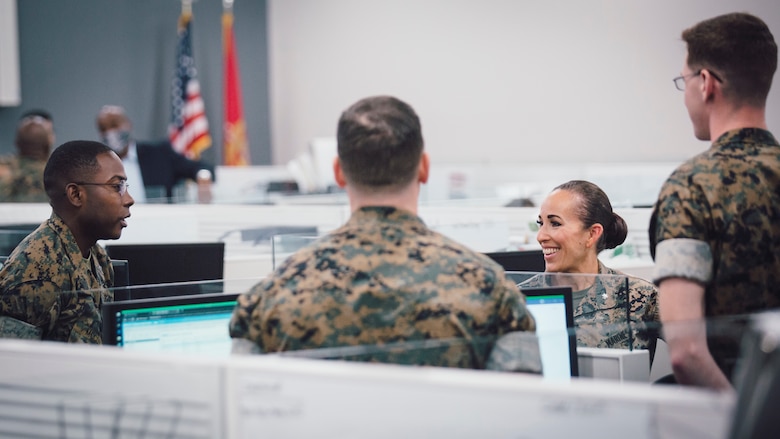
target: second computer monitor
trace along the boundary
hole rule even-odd
[[[485,254],[503,267],[506,272],[545,272],[545,263],[543,254],[541,249],[536,250],[529,250],[485,253]]]
[[[213,357],[229,356],[232,342],[228,330],[229,322],[236,304],[238,293],[229,294],[209,294],[142,299],[104,303],[102,311],[103,317],[103,343],[107,345],[117,345],[125,349],[137,351],[200,354]]]
[[[208,243],[172,243],[150,244],[110,244],[105,246],[108,255],[113,259],[127,260],[129,265],[129,285],[144,285],[164,283],[215,280],[223,279],[224,271],[224,256],[225,246],[224,242],[210,242]]]
[[[536,322],[536,334],[538,338],[543,369],[543,375],[546,379],[565,380],[575,376],[579,376],[576,337],[574,324],[571,287],[542,287],[540,288],[528,288],[522,290],[526,297],[526,305]]]

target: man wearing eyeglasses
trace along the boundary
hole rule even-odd
[[[29,235],[15,248],[0,271],[0,337],[32,339],[79,343],[102,343],[101,303],[113,300],[113,294],[107,288],[113,287],[114,275],[107,253],[96,241],[103,239],[119,239],[135,199],[128,192],[127,178],[121,160],[107,145],[91,141],[71,141],[56,148],[47,162],[44,172],[44,186],[53,211],[50,218]]]
[[[777,45],[767,25],[757,17],[742,13],[732,13],[703,21],[684,31],[681,38],[687,43],[687,57],[680,75],[674,79],[675,86],[682,91],[696,138],[712,142],[709,148],[681,165],[663,185],[651,219],[649,237],[655,261],[654,281],[659,285],[660,315],[676,381],[680,383],[730,391],[746,314],[780,306],[780,144],[768,130],[765,115],[765,105],[777,64]]]

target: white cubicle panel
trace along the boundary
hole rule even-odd
[[[424,368],[270,356],[239,356],[209,360],[194,356],[150,355],[111,347],[0,340],[0,437],[116,438],[121,437],[217,438],[240,439],[261,437],[294,438],[317,436],[346,438],[451,437],[555,438],[573,436],[580,438],[723,438],[728,431],[734,397],[689,389],[676,389],[610,381],[574,380],[568,383],[544,381],[539,377],[519,374],[439,368]]]
[[[573,436],[579,438],[722,438],[727,430],[733,397],[685,389],[668,389],[637,384],[602,381],[575,380],[569,383],[554,383],[529,375],[437,368],[424,368],[273,357],[232,359],[226,379],[228,425],[232,439],[254,438],[259,434],[277,438],[324,437],[357,438],[437,437],[560,438]]]
[[[49,218],[52,212],[51,206],[46,203],[2,203],[2,209],[0,209],[0,224],[25,224],[40,223]]]
[[[221,376],[225,366],[199,358],[177,358],[132,354],[113,347],[80,345],[49,342],[28,342],[0,339],[0,438],[26,438],[97,439],[141,437],[165,437],[173,439],[209,439],[225,437]]]

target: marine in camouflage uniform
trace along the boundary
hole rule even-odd
[[[755,127],[726,132],[717,139],[708,150],[692,158],[675,170],[662,188],[651,218],[649,237],[655,260],[654,282],[671,276],[689,279],[705,284],[704,308],[708,323],[708,343],[712,357],[730,380],[739,351],[739,342],[742,336],[740,318],[717,319],[724,316],[732,316],[780,307],[780,145],[770,132]]]
[[[490,353],[497,337],[535,329],[535,323],[525,306],[525,299],[512,282],[506,279],[502,268],[491,260],[429,229],[420,218],[409,212],[391,207],[364,207],[355,211],[345,225],[290,257],[268,278],[240,297],[230,324],[230,334],[234,338],[251,340],[263,352],[270,352],[361,345],[374,353],[361,356],[361,360],[408,364],[527,371],[539,372],[541,368],[537,343],[533,341],[536,350],[523,344],[502,343],[503,349],[490,359]],[[427,340],[457,340],[435,349],[416,349],[414,343]],[[374,346],[401,343],[401,349],[388,349],[378,354]]]
[[[89,258],[83,257],[71,231],[58,215],[53,213],[50,218],[35,230],[18,245],[0,271],[0,336],[80,343],[102,343],[102,325],[101,304],[114,298],[112,292],[106,289],[113,285],[113,269],[105,250],[99,245],[91,246]]]
[[[598,275],[555,273],[545,273],[539,274],[519,284],[519,288],[531,288],[557,286],[573,286],[573,298],[574,320],[578,346],[601,348],[634,349],[649,349],[651,361],[656,348],[660,322],[657,307],[657,290],[653,284],[641,278],[633,277],[607,267],[599,260]],[[587,289],[577,291],[576,283],[584,279],[593,280]]]
[[[24,157],[10,156],[0,158],[0,202],[48,202],[48,198],[45,192],[43,182],[43,172],[47,161],[38,160]]]

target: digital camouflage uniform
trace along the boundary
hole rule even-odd
[[[12,156],[0,157],[0,202],[48,202],[48,198],[45,192],[43,182],[43,173],[46,165],[46,161],[34,160],[22,157]]]
[[[686,278],[705,284],[705,314],[708,318],[708,340],[711,353],[721,369],[731,379],[742,333],[742,318],[725,316],[741,315],[780,306],[780,145],[770,132],[761,129],[749,128],[729,131],[720,136],[708,150],[690,159],[675,170],[663,186],[651,218],[649,237],[655,260],[654,282],[670,277]]]
[[[105,250],[97,244],[91,248],[90,258],[83,257],[70,230],[60,217],[53,213],[51,217],[28,236],[16,247],[0,271],[0,327],[3,331],[2,336],[17,338],[33,338],[67,342],[102,343],[102,326],[101,303],[113,300],[113,293],[106,289],[113,284],[113,270]]]
[[[491,260],[431,230],[415,214],[390,207],[367,207],[354,212],[346,224],[290,257],[271,276],[240,296],[230,324],[232,338],[249,340],[257,344],[262,352],[273,352],[361,345],[372,354],[362,356],[359,360],[470,368],[484,368],[497,337],[516,331],[534,331],[535,323],[525,306],[525,298],[505,276],[502,268]],[[492,358],[490,363],[495,369],[539,372],[541,367],[535,336],[533,346],[509,343],[501,346],[512,346],[509,353],[503,348],[501,358]],[[457,340],[436,349],[417,349],[418,342],[428,340]],[[376,345],[394,345],[402,342],[401,348],[377,353]],[[528,358],[534,358],[532,368],[527,365]]]
[[[599,260],[599,275],[555,273],[541,273],[519,284],[520,289],[554,286],[572,286],[575,291],[573,296],[581,299],[573,303],[575,328],[578,345],[584,347],[630,349],[648,349],[653,359],[659,331],[659,320],[657,304],[657,290],[653,284],[641,278],[633,277],[607,267]],[[584,279],[592,280],[591,284],[585,291],[576,291],[575,283]]]

